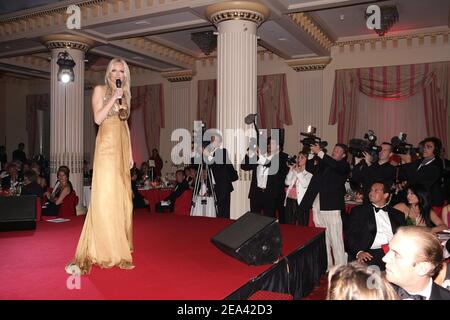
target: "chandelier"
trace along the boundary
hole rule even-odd
[[[217,38],[213,31],[208,31],[204,32],[200,32],[192,33],[191,35],[191,39],[201,50],[205,55],[208,55],[216,49],[217,45]]]
[[[394,5],[387,5],[383,6],[380,6],[380,29],[374,28],[375,32],[380,36],[384,36],[388,31],[399,19],[399,14],[396,6]],[[368,17],[367,13],[366,15],[366,19]]]

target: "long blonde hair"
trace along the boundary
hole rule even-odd
[[[110,75],[112,68],[114,63],[119,63],[123,64],[124,68],[124,80],[122,84],[122,90],[123,88],[125,107],[130,108],[131,95],[130,82],[131,82],[129,66],[124,59],[120,57],[116,57],[111,60],[108,65],[106,71],[105,75],[106,95],[107,97],[111,96],[116,88],[116,83],[111,80]]]
[[[386,279],[381,274],[370,272],[368,266],[363,263],[355,261],[346,265],[340,266],[331,270],[329,274],[329,284],[327,296],[327,300],[400,300],[394,289]]]

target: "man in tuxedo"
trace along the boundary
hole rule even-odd
[[[382,246],[388,244],[399,227],[405,225],[406,223],[404,214],[400,211],[391,207],[387,203],[390,197],[390,188],[387,184],[380,181],[372,184],[369,194],[370,203],[361,205],[353,208],[347,221],[346,232],[345,231],[347,249],[349,256],[349,260],[357,260],[361,262],[365,262],[370,265],[377,265],[381,270],[385,270],[385,265],[382,260],[384,253]]]
[[[326,228],[326,239],[328,263],[328,270],[334,265],[342,265],[347,263],[347,258],[344,247],[343,238],[343,226],[341,214],[345,211],[345,204],[344,200],[345,192],[345,183],[350,172],[350,166],[346,160],[347,158],[348,147],[344,144],[337,143],[334,148],[331,156],[327,155],[317,144],[310,147],[311,152],[314,157],[307,162],[306,170],[314,175],[300,204],[301,210],[309,210],[312,206],[313,210],[313,220],[316,227],[321,227]]]
[[[386,141],[381,144],[381,149],[378,154],[378,161],[373,164],[371,155],[364,151],[364,158],[355,158],[355,166],[352,171],[352,176],[351,180],[359,186],[361,186],[364,193],[364,203],[370,202],[368,196],[370,189],[374,181],[380,181],[389,185],[392,186],[396,179],[396,168],[389,162],[392,155],[392,145]]]
[[[212,177],[213,188],[217,201],[217,217],[226,218],[230,218],[230,205],[231,193],[234,189],[232,183],[238,179],[238,175],[229,157],[227,150],[222,145],[222,136],[218,133],[217,133],[211,137],[211,144],[203,150],[203,157],[205,162],[209,167]]]
[[[165,198],[162,202],[157,203],[155,206],[156,212],[173,212],[175,206],[175,202],[177,198],[181,196],[185,191],[189,189],[189,185],[185,178],[186,178],[183,170],[177,170],[176,175],[176,181],[177,183],[174,189],[169,196]]]
[[[43,196],[43,190],[41,186],[37,183],[37,174],[33,171],[30,170],[23,173],[23,186],[21,190],[21,195],[35,195],[38,197],[42,198]]]
[[[402,159],[406,163],[400,166],[399,175],[399,181],[406,181],[408,185],[421,184],[426,188],[430,196],[430,202],[432,206],[442,207],[445,197],[442,187],[442,182],[443,164],[441,159],[440,161],[440,155],[442,147],[442,142],[437,137],[430,137],[423,140],[423,158],[413,162],[411,162],[411,155],[401,155]]]
[[[284,182],[289,169],[287,165],[287,154],[280,152],[279,142],[275,139],[268,137],[267,154],[260,154],[259,148],[254,152],[250,149],[241,165],[241,169],[245,171],[252,171],[252,177],[249,195],[251,212],[258,213],[271,217],[275,217],[276,210],[280,202],[284,200]]]
[[[393,239],[389,243],[389,250],[382,260],[386,263],[386,276],[387,280],[394,284],[396,290],[402,300],[450,300],[450,292],[434,282],[433,278],[440,270],[443,259],[443,250],[440,242],[436,236],[427,228],[412,226],[399,228]]]

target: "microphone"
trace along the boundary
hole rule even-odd
[[[249,114],[245,117],[244,122],[247,124],[252,124],[254,122],[257,115],[258,114]]]
[[[120,79],[116,79],[116,86],[117,88],[121,88],[122,83]],[[122,98],[117,99],[119,100],[119,105],[122,105]]]

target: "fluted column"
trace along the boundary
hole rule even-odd
[[[231,218],[235,220],[249,210],[249,202],[248,195],[251,178],[249,172],[240,171],[240,163],[247,147],[248,141],[242,133],[245,130],[252,130],[251,126],[245,125],[244,119],[248,114],[257,112],[257,28],[268,16],[270,11],[263,5],[255,2],[237,1],[231,1],[212,5],[207,8],[206,15],[218,28],[217,66],[217,125],[224,135],[223,144],[228,150],[232,161],[239,174],[239,180],[233,183],[234,191],[231,195]]]
[[[76,213],[81,212],[81,208],[83,193],[83,152],[84,92],[84,61],[85,53],[91,44],[90,40],[70,35],[51,35],[43,38],[44,42],[51,51],[51,100],[50,123],[50,182],[52,186],[56,180],[56,173],[59,166],[64,165],[68,166],[70,170],[70,180],[79,198],[79,202]],[[74,68],[74,81],[66,84],[58,81],[57,76],[59,68],[57,64],[58,54],[65,51],[68,52],[76,64]]]

